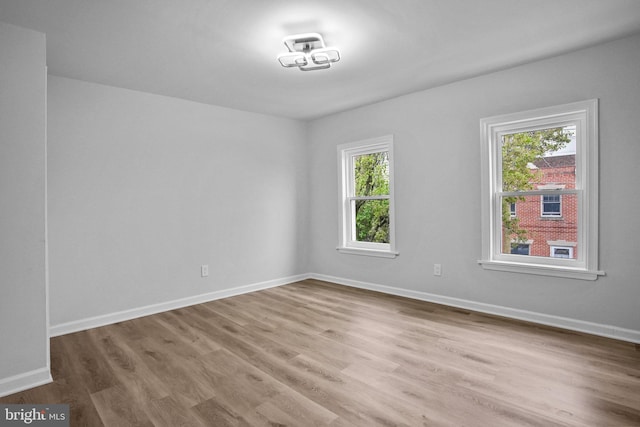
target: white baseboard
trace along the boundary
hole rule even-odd
[[[527,321],[539,324],[556,327],[629,342],[640,344],[640,331],[589,322],[563,317],[477,302],[427,293],[423,292],[352,280],[320,274],[311,273],[307,277],[352,287],[370,290],[398,296],[440,304],[489,314]]]
[[[53,337],[89,329],[137,318],[162,312],[229,297],[288,284],[308,278],[308,274],[299,275],[232,288],[155,304],[108,314],[50,326],[50,336]]]
[[[52,382],[49,366],[45,367],[3,379],[0,379],[0,397],[20,392],[25,390]]]

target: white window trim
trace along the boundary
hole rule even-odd
[[[485,269],[589,280],[595,280],[605,272],[598,270],[598,99],[485,118],[480,121],[481,132],[482,238],[482,258],[478,261]],[[515,133],[535,129],[543,129],[558,126],[576,123],[577,142],[576,167],[576,190],[560,190],[564,194],[579,194],[578,242],[580,249],[577,260],[531,256],[525,258],[501,253],[501,212],[500,201],[501,181],[499,140],[503,134]],[[528,192],[529,195],[548,194],[551,190],[540,189]]]
[[[338,169],[339,197],[339,242],[337,249],[340,253],[381,257],[386,258],[394,258],[400,254],[396,251],[395,238],[394,182],[393,134],[384,136],[340,145],[337,148],[339,171]],[[352,160],[354,156],[373,153],[387,150],[389,162],[389,243],[358,242],[351,239],[353,222],[351,215],[350,200],[349,195]]]

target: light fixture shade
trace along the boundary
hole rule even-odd
[[[315,63],[312,63],[305,66],[301,66],[298,68],[302,71],[310,71],[324,69],[330,68],[331,64],[329,63],[319,64]]]
[[[321,35],[317,33],[306,33],[286,37],[283,41],[289,52],[278,55],[278,60],[283,67],[288,68],[297,67],[302,71],[310,71],[330,68],[331,64],[340,60],[340,52],[335,48],[325,46],[324,41]]]
[[[331,63],[336,62],[340,60],[340,54],[338,50],[334,48],[323,48],[319,49],[316,49],[311,52],[311,58],[314,63],[318,64]]]
[[[278,60],[282,66],[287,68],[291,67],[295,67],[306,66],[308,63],[308,61],[305,54],[299,53],[286,53],[278,56]]]

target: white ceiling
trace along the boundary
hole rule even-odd
[[[239,109],[300,119],[309,119],[465,78],[509,67],[640,32],[640,0],[0,0],[0,20],[47,33],[47,65],[51,74]],[[316,31],[323,35],[327,44],[341,49],[342,59],[330,69],[308,72],[282,68],[276,60],[278,54],[287,51],[281,40],[286,35]]]

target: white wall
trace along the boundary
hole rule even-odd
[[[53,76],[49,76],[48,121],[49,160],[49,200],[51,325],[76,324],[90,318],[247,285],[290,277],[307,271],[305,251],[306,214],[305,125],[299,122]],[[209,264],[210,277],[200,278],[200,264]]]
[[[309,133],[310,181],[310,268],[313,273],[477,303],[528,311],[631,330],[640,338],[640,245],[637,240],[640,235],[640,197],[638,173],[640,158],[640,37],[636,36],[554,58],[417,93],[320,119],[311,124]],[[477,262],[481,255],[480,214],[480,151],[479,120],[484,117],[582,100],[600,98],[600,216],[600,267],[608,274],[594,282],[482,270]],[[336,253],[338,199],[336,145],[386,134],[395,134],[395,171],[397,248],[401,256],[392,260]],[[433,277],[433,263],[442,263],[443,277]]]
[[[45,38],[43,34],[0,22],[0,396],[32,384],[49,381],[48,336],[46,290],[46,195],[45,172],[46,146],[46,91]]]

